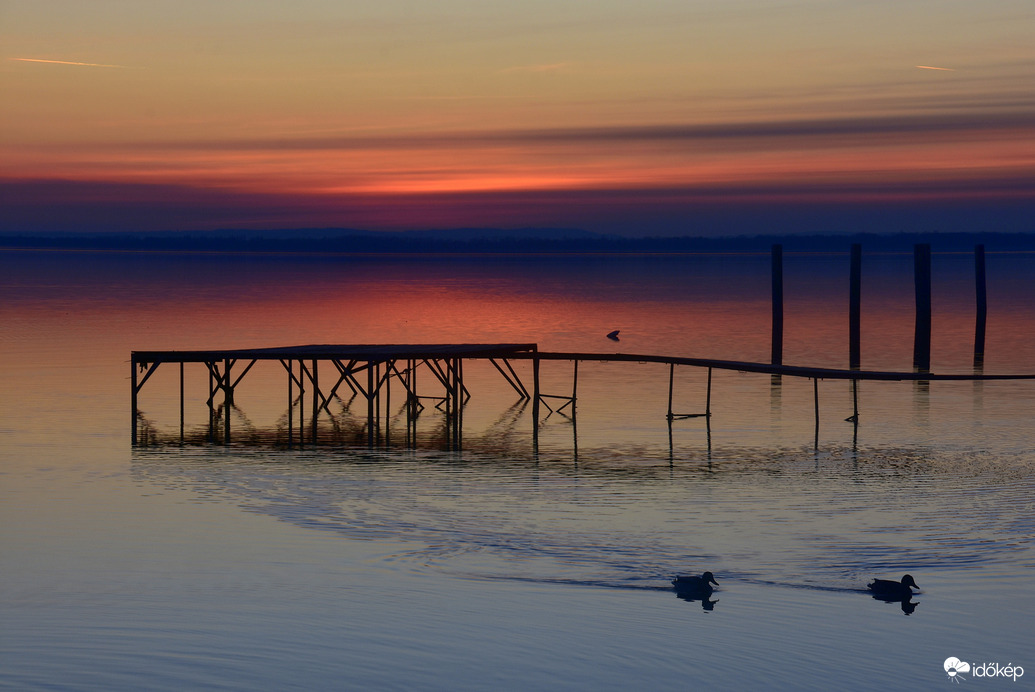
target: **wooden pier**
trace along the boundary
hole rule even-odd
[[[370,447],[387,441],[387,428],[382,434],[382,422],[388,418],[393,383],[403,391],[407,444],[416,440],[416,421],[428,402],[445,415],[447,437],[455,450],[461,447],[464,406],[472,396],[464,383],[464,361],[481,360],[491,363],[521,402],[532,402],[532,443],[537,448],[541,405],[552,412],[566,409],[573,419],[578,395],[578,367],[580,362],[652,363],[669,365],[667,421],[703,417],[710,431],[712,370],[722,370],[811,379],[813,383],[817,439],[819,427],[819,379],[859,381],[919,381],[1032,380],[1035,374],[939,374],[921,371],[905,372],[803,367],[778,364],[628,353],[542,352],[536,344],[314,345],[251,349],[172,351],[133,351],[131,357],[132,407],[132,442],[137,445],[141,419],[138,402],[143,387],[162,364],[179,365],[180,440],[184,440],[184,364],[204,364],[208,374],[207,403],[209,414],[207,441],[231,444],[231,415],[236,387],[259,361],[279,362],[286,376],[286,444],[318,443],[318,420],[344,387],[366,404],[365,439]],[[673,393],[676,366],[707,369],[707,387],[703,410],[692,413],[673,412]],[[543,394],[540,387],[540,363],[545,360],[573,362],[571,394]],[[527,386],[513,366],[512,361],[531,361],[531,383]],[[858,399],[855,395],[853,414],[844,420],[859,424]],[[310,400],[308,422],[305,415],[306,399]]]

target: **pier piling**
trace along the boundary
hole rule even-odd
[[[783,279],[783,248],[781,244],[774,244],[771,249],[772,299],[772,318],[771,363],[775,365],[782,365],[783,341],[784,304]]]
[[[931,296],[931,248],[929,244],[917,244],[914,248],[914,268],[915,306],[916,314],[915,321],[913,366],[918,371],[930,371],[932,309]]]
[[[850,256],[850,288],[849,311],[849,369],[860,369],[861,363],[861,244],[852,244]]]
[[[975,247],[975,279],[976,301],[976,317],[974,347],[974,357],[973,364],[975,368],[983,367],[984,357],[987,311],[986,277],[985,258],[985,247],[982,243]]]

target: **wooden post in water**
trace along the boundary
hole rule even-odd
[[[135,359],[131,358],[131,414],[132,418],[131,437],[131,444],[137,445],[137,427],[138,405],[137,365]]]
[[[573,421],[574,421],[576,414],[577,384],[578,378],[578,368],[579,362],[577,358],[573,362],[573,380],[571,400],[571,416]]]
[[[783,250],[781,244],[773,244],[771,251],[772,281],[772,340],[771,363],[777,365],[782,364],[783,338],[783,318],[784,314],[783,307]]]
[[[375,422],[375,414],[374,410],[375,404],[375,398],[374,388],[375,384],[374,363],[370,361],[367,368],[367,396],[368,400],[367,404],[368,424],[368,446],[373,447],[375,436],[374,428]]]
[[[417,393],[417,361],[412,359],[408,361],[408,382],[407,405],[408,435],[412,435],[411,444],[416,448],[417,434],[417,420],[419,401],[419,397]]]
[[[214,406],[215,387],[214,378],[215,361],[206,363],[209,373],[208,396],[209,418],[209,422],[208,439],[210,443],[214,443],[214,419],[215,415]]]
[[[914,340],[914,354],[913,363],[915,370],[930,371],[931,328],[931,249],[929,244],[917,244],[914,248],[914,262],[915,308],[916,312]]]
[[[987,313],[986,274],[985,267],[985,248],[983,244],[975,246],[975,277],[976,299],[976,319],[974,349],[974,368],[983,368]]]
[[[706,421],[710,430],[711,402],[712,380],[712,368],[709,366],[707,373],[706,405]]]
[[[818,447],[818,443],[820,424],[819,398],[818,385],[818,378],[813,378],[814,392],[815,423],[815,447]]]
[[[462,439],[464,396],[463,371],[463,357],[455,357],[454,362],[455,394],[454,427],[453,434],[453,449],[460,452],[462,448]]]
[[[671,435],[671,422],[673,419],[673,398],[674,376],[674,363],[670,363],[670,365],[668,399],[668,407],[667,418],[670,423],[670,437]]]
[[[540,400],[540,361],[537,349],[533,353],[532,365],[533,373],[533,395],[532,408],[533,430],[533,451],[538,454],[539,424]]]
[[[861,364],[861,327],[860,323],[861,317],[861,244],[851,244],[850,267],[850,294],[849,317],[849,369],[859,369]]]
[[[298,384],[299,388],[298,405],[298,428],[299,432],[298,443],[300,449],[304,448],[304,431],[305,427],[304,404],[304,397],[305,391],[304,387],[305,377],[305,370],[304,361],[300,356],[299,361]]]
[[[315,357],[312,361],[312,369],[311,378],[313,387],[312,404],[312,409],[311,438],[314,445],[317,443],[317,433],[319,409],[319,397],[320,393],[318,383],[318,362]]]
[[[225,381],[224,388],[224,444],[230,445],[231,427],[231,406],[233,402],[233,396],[231,384],[231,360],[227,357],[224,361],[224,377]]]
[[[182,360],[179,364],[179,379],[180,429],[180,442],[183,443],[184,439],[184,427],[185,412],[184,399],[184,363]]]

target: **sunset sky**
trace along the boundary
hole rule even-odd
[[[1035,4],[1030,0],[690,0],[408,1],[300,0],[290,3],[259,0],[2,0],[0,12],[0,232],[346,227],[385,230],[463,227],[571,227],[631,235],[918,230],[1035,231]]]

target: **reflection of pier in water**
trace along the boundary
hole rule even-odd
[[[488,360],[517,395],[519,401],[501,415],[495,426],[511,432],[528,405],[532,406],[532,444],[537,447],[542,408],[567,416],[575,425],[579,362],[649,363],[669,365],[668,410],[669,433],[674,420],[701,417],[710,433],[713,369],[771,375],[775,388],[782,376],[813,380],[816,436],[820,428],[819,379],[852,381],[854,395],[859,380],[912,381],[925,385],[932,381],[1035,380],[1035,374],[944,374],[803,367],[749,362],[639,354],[605,353],[541,352],[535,344],[436,344],[432,345],[318,345],[254,349],[132,352],[132,444],[151,444],[159,441],[150,422],[141,414],[138,404],[142,388],[162,364],[179,365],[179,440],[229,444],[232,440],[288,446],[324,443],[395,445],[391,422],[400,419],[406,423],[402,444],[415,447],[421,439],[459,450],[462,446],[464,407],[472,396],[464,383],[464,361]],[[279,362],[286,375],[286,410],[274,430],[260,430],[251,425],[235,405],[235,389],[259,361]],[[184,416],[184,364],[203,364],[208,371],[208,423],[204,430],[187,432]],[[672,410],[676,366],[707,369],[707,384],[703,410],[695,413],[677,413]],[[567,361],[573,364],[570,394],[545,394],[540,387],[541,361]],[[430,433],[418,434],[417,420],[429,406],[442,413],[441,424]],[[511,361],[531,361],[530,386],[526,386]],[[845,419],[859,428],[858,399],[855,395],[852,415]],[[351,406],[358,400],[364,409],[358,416]],[[330,411],[334,401],[343,409],[339,416]],[[392,414],[393,388],[396,396],[397,413]]]

